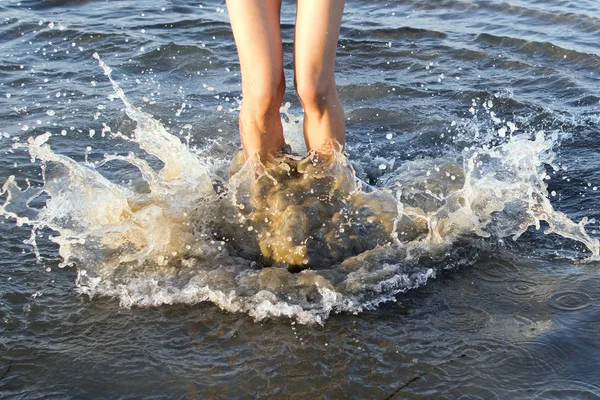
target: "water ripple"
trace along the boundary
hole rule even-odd
[[[594,299],[592,296],[584,292],[565,291],[563,292],[558,292],[551,296],[547,304],[552,308],[559,311],[578,311],[592,306]]]
[[[506,288],[510,293],[520,296],[530,295],[536,292],[538,284],[534,282],[522,280],[515,281],[509,282]]]
[[[507,280],[518,273],[518,267],[514,264],[508,261],[494,261],[487,263],[483,263],[477,266],[475,270],[480,279],[489,282],[503,282]]]

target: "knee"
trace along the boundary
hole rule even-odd
[[[279,112],[285,91],[285,80],[282,76],[282,78],[271,83],[254,83],[243,89],[243,105],[254,114],[259,115],[266,115],[275,112]]]
[[[296,77],[295,84],[296,92],[305,111],[313,111],[321,113],[326,110],[328,102],[331,97],[335,95],[335,85],[334,80],[308,79]]]

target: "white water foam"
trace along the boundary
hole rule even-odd
[[[240,163],[236,174],[227,182],[219,183],[215,192],[212,159],[198,156],[148,114],[131,105],[118,85],[112,78],[110,69],[95,55],[136,127],[130,136],[110,131],[111,136],[134,142],[147,154],[162,160],[162,168],[153,169],[144,155],[107,155],[104,161],[95,165],[78,163],[50,150],[51,132],[29,139],[26,149],[42,166],[44,186],[21,190],[12,175],[2,187],[7,200],[0,208],[0,213],[36,230],[46,226],[57,233],[51,240],[58,244],[64,265],[76,265],[79,271],[77,285],[82,294],[116,296],[124,307],[181,303],[192,304],[209,301],[230,312],[244,312],[256,319],[286,316],[300,323],[323,323],[332,312],[359,312],[395,298],[397,294],[422,285],[443,267],[469,261],[452,253],[475,238],[517,238],[531,226],[548,225],[547,231],[584,243],[591,254],[590,260],[600,259],[600,243],[585,231],[586,220],[576,223],[552,207],[548,198],[545,167],[554,163],[552,148],[556,139],[541,132],[531,135],[505,129],[500,145],[482,143],[465,148],[461,159],[426,159],[407,162],[387,174],[382,188],[369,187],[356,178],[347,157],[337,151],[324,167],[307,158],[287,156],[269,165],[256,166]],[[140,170],[144,185],[125,185],[109,181],[102,173],[102,166],[115,161],[128,163]],[[43,194],[49,197],[41,209],[30,207],[31,202]],[[302,272],[288,272],[292,265]]]

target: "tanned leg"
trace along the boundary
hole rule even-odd
[[[285,80],[283,72],[282,44],[280,30],[280,20],[281,0],[226,0],[227,7],[241,65],[242,92],[243,96],[239,122],[240,135],[246,158],[258,155],[262,160],[278,151],[284,143],[283,130],[279,112],[285,89]]]
[[[297,15],[295,31],[295,48],[294,53],[295,75],[295,84],[298,95],[305,112],[304,121],[304,134],[306,143],[309,150],[313,150],[328,147],[332,142],[336,141],[343,146],[345,139],[345,127],[344,114],[336,87],[334,74],[336,51],[344,5],[344,0],[297,0]]]

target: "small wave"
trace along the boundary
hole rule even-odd
[[[204,69],[206,67],[214,68],[215,59],[212,51],[200,46],[176,44],[170,41],[170,43],[139,55],[138,57],[143,60],[152,60],[152,62],[163,70],[176,71],[182,70],[197,71]]]
[[[513,21],[518,17],[522,18],[522,23],[530,25],[554,26],[561,24],[571,29],[578,29],[585,33],[597,34],[600,23],[600,19],[594,15],[586,14],[580,11],[586,9],[590,11],[597,9],[596,4],[591,4],[587,7],[580,4],[570,6],[564,2],[556,2],[550,6],[547,2],[541,2],[544,9],[538,8],[533,4],[522,5],[505,2],[498,2],[476,3],[452,0],[433,2],[419,2],[413,6],[435,12],[441,13],[446,12],[449,17],[455,19],[458,12],[464,12],[470,19],[475,19],[473,14],[481,14],[483,18],[492,15],[495,21],[506,16]],[[572,12],[568,9],[576,10],[578,12]],[[546,11],[551,7],[552,11]]]
[[[583,68],[596,69],[600,67],[600,58],[598,55],[561,47],[553,43],[528,40],[513,37],[503,36],[498,36],[487,33],[481,33],[474,39],[478,42],[485,43],[490,45],[512,49],[520,53],[525,54],[531,57],[543,57],[551,61],[556,62],[567,63],[578,69]]]
[[[217,34],[229,33],[229,24],[225,21],[218,21],[212,20],[208,21],[203,19],[180,19],[180,20],[164,23],[163,22],[143,25],[143,28],[149,30],[151,29],[162,30],[184,29],[182,30],[191,29],[201,30],[206,36]]]
[[[26,0],[21,2],[22,6],[28,7],[34,10],[42,10],[61,7],[60,8],[85,5],[87,3],[96,2],[92,0]]]
[[[554,5],[552,12],[534,8],[532,5],[527,7],[511,4],[503,3],[486,5],[494,11],[526,17],[528,18],[528,22],[541,25],[552,25],[563,24],[572,28],[577,28],[586,33],[597,33],[600,26],[600,19],[592,15],[584,14],[580,12],[570,12],[566,10],[562,11],[561,9],[564,5],[564,1],[559,4]],[[581,10],[581,6],[577,5],[577,10]],[[590,7],[592,10],[594,7]]]

